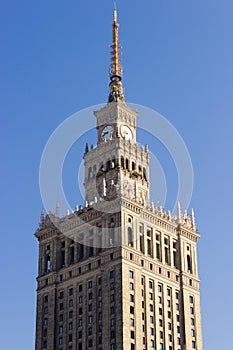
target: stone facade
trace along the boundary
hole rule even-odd
[[[176,217],[171,216],[170,212],[165,212],[162,207],[155,208],[150,202],[149,162],[150,158],[148,146],[138,146],[136,139],[136,113],[125,104],[122,93],[121,76],[117,75],[118,69],[118,27],[114,10],[114,58],[116,62],[112,65],[110,97],[109,102],[105,107],[95,113],[97,120],[97,147],[86,145],[84,156],[85,170],[85,207],[78,206],[74,212],[65,216],[41,213],[40,225],[35,234],[39,244],[36,332],[36,350],[151,350],[202,350],[202,340],[199,281],[197,258],[197,242],[200,236],[196,228],[194,214],[181,213],[179,203]],[[117,96],[114,89],[115,84],[120,91]]]

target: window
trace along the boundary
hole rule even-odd
[[[99,324],[98,328],[99,332],[102,332],[102,324]]]
[[[155,347],[155,343],[154,340],[151,340],[150,343],[151,348],[154,348]]]
[[[48,320],[49,319],[45,318],[43,323],[45,326],[48,325]]]
[[[133,290],[134,289],[134,285],[131,281],[130,283],[130,290]]]
[[[191,336],[194,337],[195,335],[195,330],[193,328],[191,331]]]
[[[70,311],[69,314],[69,318],[72,318],[73,316],[73,311]]]
[[[150,328],[150,334],[153,335],[154,335],[154,328]]]
[[[180,333],[180,328],[181,327],[177,326],[177,333]]]
[[[163,325],[163,320],[161,319],[159,319],[159,326],[162,327]]]
[[[134,295],[132,294],[130,294],[130,302],[134,302]]]
[[[150,304],[150,311],[153,312],[153,306],[154,305]]]
[[[163,344],[161,342],[160,345],[159,350],[163,350]]]
[[[114,290],[115,289],[115,285],[113,281],[110,285],[110,290]]]
[[[69,302],[69,307],[73,307],[73,301],[72,298]]]
[[[88,281],[88,287],[89,289],[92,288],[92,281]]]
[[[78,323],[80,328],[82,325],[82,318],[80,318]]]
[[[132,278],[134,277],[134,275],[133,271],[130,270],[129,273],[129,277]]]
[[[168,311],[168,318],[171,318],[171,313],[172,312]]]
[[[88,307],[88,311],[91,312],[92,310],[92,304],[89,304]]]
[[[193,296],[190,296],[189,299],[190,303],[193,303]]]
[[[93,344],[92,339],[89,339],[88,343],[88,347],[92,347],[92,342]]]
[[[83,301],[83,297],[81,295],[79,298],[79,303],[81,304]]]
[[[47,305],[44,309],[44,314],[48,314],[48,307]]]
[[[64,291],[61,291],[59,295],[59,298],[62,299],[64,298]]]
[[[81,339],[82,337],[82,331],[79,331],[78,334],[78,338]]]
[[[149,281],[149,288],[152,289],[153,287],[153,282],[151,281]]]
[[[102,312],[99,312],[98,315],[98,320],[102,320]]]
[[[169,300],[167,300],[167,306],[170,307],[171,307],[171,301]]]
[[[194,318],[191,318],[190,321],[191,321],[191,325],[194,325],[195,323],[195,322]]]
[[[93,296],[92,292],[90,292],[88,296],[88,299],[91,300],[92,300]]]
[[[115,307],[113,305],[110,309],[110,313],[113,314],[115,313]]]
[[[192,341],[192,348],[195,349],[196,347],[196,342],[194,341]]]
[[[88,327],[88,335],[92,335],[93,330],[91,326],[89,329]]]
[[[154,324],[152,323],[154,323],[154,319],[153,316],[150,316],[150,323]]]
[[[62,345],[63,343],[63,338],[61,336],[59,339],[59,345]]]
[[[176,303],[176,310],[179,311],[179,305],[180,304]]]
[[[115,343],[112,343],[111,346],[111,350],[116,350],[116,348]]]
[[[79,285],[79,292],[82,292],[82,285],[83,284]]]
[[[62,322],[63,320],[63,314],[60,314],[59,317],[59,321]]]
[[[135,338],[135,334],[134,331],[131,331],[130,333],[131,339],[134,339]]]
[[[62,334],[63,332],[63,326],[60,326],[59,329],[59,334]]]
[[[168,326],[168,330],[171,330],[172,329],[172,325],[169,321]]]
[[[72,334],[69,334],[69,338],[68,336],[69,342],[72,342]]]
[[[194,314],[194,308],[192,307],[190,307],[190,314]]]
[[[69,330],[71,330],[73,329],[73,323],[71,321],[69,324],[69,328],[68,326]]]
[[[89,324],[93,323],[93,316],[89,316],[88,319],[88,323],[91,323]]]
[[[159,308],[159,315],[162,315],[163,313],[163,312],[162,308]]]
[[[111,294],[110,297],[110,302],[114,302],[115,298],[114,294]]]
[[[44,296],[44,302],[47,303],[48,301],[48,295]]]
[[[160,339],[163,339],[163,332],[161,331],[160,330],[159,335]]]
[[[110,324],[112,325],[110,326],[115,326],[115,320],[116,319],[112,318]]]
[[[73,288],[70,288],[69,291],[69,296],[72,296],[73,294]]]
[[[82,307],[80,307],[79,310],[79,315],[82,315]]]
[[[158,292],[162,292],[162,286],[160,285],[158,285]]]
[[[172,335],[170,334],[168,334],[168,338],[169,342],[172,342]]]
[[[114,271],[110,271],[110,279],[114,278]]]
[[[169,287],[167,290],[167,295],[170,296],[171,294],[171,289]]]
[[[149,299],[152,300],[153,300],[153,294],[151,293],[149,293]]]
[[[69,345],[68,350],[72,350],[72,346],[70,346]]]
[[[134,307],[132,306],[130,306],[130,313],[133,314],[134,314]]]
[[[101,285],[102,283],[102,278],[100,276],[98,279],[98,284]]]
[[[46,349],[47,349],[47,343],[46,339],[43,343],[43,348]]]
[[[130,326],[132,326],[133,328],[134,324],[134,319],[132,318],[130,318]]]
[[[61,302],[59,307],[61,311],[62,309],[63,311],[64,304],[62,303]]]
[[[177,342],[179,346],[181,343],[181,339],[179,338],[177,338]]]
[[[176,292],[176,299],[179,299],[179,294],[180,293]]]

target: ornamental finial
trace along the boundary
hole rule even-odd
[[[121,83],[123,72],[123,70],[120,62],[121,60],[120,53],[121,55],[121,47],[119,43],[119,24],[117,21],[117,15],[116,2],[114,2],[114,19],[112,27],[113,37],[113,42],[111,46],[112,50],[112,62],[110,66],[110,91],[109,95],[108,102],[115,102],[120,101],[124,102],[124,98],[122,82]]]

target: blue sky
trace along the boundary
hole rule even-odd
[[[1,328],[0,347],[11,350],[20,349],[28,350],[33,348],[34,340],[37,261],[37,243],[32,233],[37,229],[42,205],[38,182],[40,158],[47,139],[57,126],[70,115],[84,108],[107,101],[108,91],[109,46],[111,41],[111,27],[113,2],[109,0],[93,1],[44,1],[1,1],[0,22],[1,54],[0,109],[2,132],[0,143],[2,153],[1,182],[1,275],[3,284],[0,292],[1,314]],[[202,237],[199,243],[199,270],[201,278],[204,350],[232,349],[231,333],[233,328],[232,275],[232,186],[233,74],[233,47],[232,43],[233,23],[232,19],[233,5],[232,0],[168,0],[126,1],[118,0],[121,42],[123,49],[124,84],[127,101],[150,107],[165,116],[176,128],[182,136],[189,150],[194,168],[195,183],[192,204],[196,211],[197,225]],[[72,163],[69,158],[64,177],[69,180],[69,168],[73,179]],[[167,153],[158,146],[158,156],[163,164],[162,155]],[[71,201],[81,202],[77,193],[77,200],[71,196]],[[169,162],[164,162],[165,169],[169,171]],[[175,189],[170,185],[172,194]],[[67,191],[73,192],[68,185]]]

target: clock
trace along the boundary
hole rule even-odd
[[[105,126],[102,131],[101,134],[101,138],[104,142],[104,140],[109,140],[111,137],[113,133],[113,126],[109,125],[107,126]]]
[[[126,140],[131,140],[133,136],[132,133],[131,129],[127,126],[126,125],[122,125],[124,126],[121,126],[121,133],[122,137]]]

